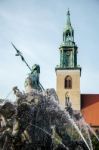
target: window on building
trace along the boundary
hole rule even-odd
[[[64,83],[64,88],[67,89],[71,89],[72,87],[72,78],[70,76],[66,76]]]

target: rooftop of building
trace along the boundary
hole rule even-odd
[[[95,127],[99,126],[99,94],[81,94],[81,110],[84,117],[87,123],[88,123],[92,126],[94,127],[97,126]]]

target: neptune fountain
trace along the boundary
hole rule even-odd
[[[44,89],[40,83],[39,78],[40,70],[40,66],[35,64],[32,68],[31,72],[28,76],[25,81],[25,92],[21,92],[18,88],[17,86],[13,88],[13,92],[16,97],[16,98],[15,102],[10,101],[7,99],[1,101],[0,104],[0,150],[93,150],[93,148],[90,136],[90,132],[91,130],[84,120],[80,112],[74,111],[70,102],[68,102],[66,107],[67,108],[63,109],[59,106],[59,102],[58,97],[54,89],[48,89],[44,90]]]

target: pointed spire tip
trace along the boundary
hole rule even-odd
[[[68,7],[67,15],[70,15],[70,11]]]

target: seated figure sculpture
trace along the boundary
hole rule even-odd
[[[30,92],[32,89],[36,89],[37,90],[42,91],[42,89],[40,85],[39,79],[40,73],[40,66],[36,64],[35,63],[32,67],[31,72],[28,76],[25,81],[25,86],[26,92]]]

